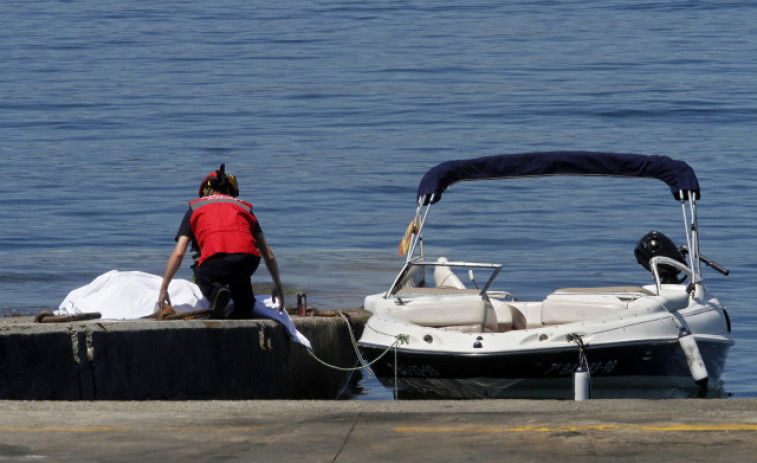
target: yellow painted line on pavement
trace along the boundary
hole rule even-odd
[[[402,426],[393,428],[395,432],[402,433],[516,433],[541,432],[572,432],[595,431],[681,431],[685,432],[696,431],[757,431],[757,424],[685,424],[663,425],[609,425],[575,425],[553,426],[540,426],[536,425],[511,427],[491,426]]]
[[[200,432],[204,433],[215,432],[255,432],[268,429],[272,429],[272,427],[266,426],[224,426],[212,427],[190,426],[183,426],[181,427],[165,427],[161,430],[172,432]]]

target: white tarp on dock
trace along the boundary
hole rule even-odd
[[[56,315],[72,315],[86,313],[99,312],[103,319],[136,319],[151,315],[158,310],[158,295],[163,277],[139,271],[123,271],[113,270],[99,276],[89,284],[71,291],[59,306]],[[210,308],[210,304],[195,284],[185,279],[173,279],[169,286],[169,295],[175,311],[180,313]],[[286,327],[293,340],[309,348],[311,347],[309,340],[297,330],[287,312],[278,310],[270,296],[256,296],[257,301],[253,310],[256,315],[278,321]]]

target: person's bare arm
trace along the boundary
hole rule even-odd
[[[159,294],[158,304],[161,311],[167,306],[172,306],[168,292],[168,287],[172,279],[181,266],[185,254],[191,239],[187,236],[180,236],[172,253],[167,262],[166,268]]]
[[[275,257],[265,238],[263,232],[259,230],[254,235],[256,242],[269,273],[273,281],[274,287],[272,297],[279,302],[279,310],[284,310],[284,304],[283,287],[280,278],[278,265]]]

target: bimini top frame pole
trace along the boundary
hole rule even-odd
[[[702,282],[702,278],[699,247],[699,238],[697,217],[696,208],[696,197],[690,192],[680,191],[680,199],[684,224],[684,230],[687,242],[689,266],[691,271],[691,283],[696,286]],[[688,214],[686,205],[688,199]]]
[[[414,219],[415,227],[408,250],[406,259],[406,263],[412,261],[416,248],[418,249],[419,256],[423,258],[422,235],[422,230],[428,215],[432,201],[426,201],[424,205],[424,198],[419,198]]]

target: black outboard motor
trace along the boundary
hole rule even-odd
[[[640,239],[634,251],[637,262],[650,272],[652,271],[649,262],[651,258],[658,256],[665,256],[681,263],[687,266],[686,260],[684,255],[668,237],[660,232],[653,230]],[[678,278],[679,270],[669,265],[660,264],[658,269],[662,284],[678,284],[685,280],[685,275],[680,279]]]

